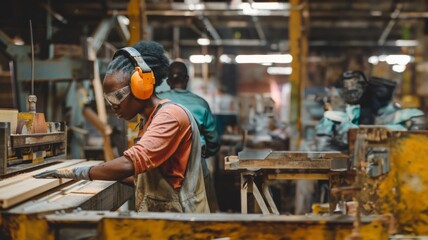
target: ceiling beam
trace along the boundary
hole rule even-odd
[[[382,46],[385,42],[389,34],[394,26],[401,11],[402,6],[401,4],[397,4],[395,8],[395,9],[391,15],[391,17],[387,25],[379,38],[378,43],[379,46]]]

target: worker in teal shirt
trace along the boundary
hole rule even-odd
[[[202,147],[202,166],[204,174],[205,185],[207,193],[208,203],[209,203],[211,212],[217,212],[219,209],[215,192],[213,180],[209,172],[206,162],[206,158],[213,156],[218,152],[220,144],[214,117],[206,100],[199,96],[187,90],[187,86],[189,79],[188,71],[186,66],[183,62],[175,61],[170,64],[168,74],[167,82],[171,89],[171,90],[159,93],[156,95],[162,99],[169,99],[186,107],[193,115],[199,127]]]

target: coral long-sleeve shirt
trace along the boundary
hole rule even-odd
[[[139,174],[153,168],[159,167],[160,172],[174,189],[180,188],[183,182],[189,156],[190,156],[192,140],[192,132],[190,122],[186,113],[182,108],[174,104],[166,104],[161,107],[154,115],[151,120],[149,119],[148,125],[140,133],[141,137],[135,145],[124,152],[124,155],[134,163],[135,176]]]

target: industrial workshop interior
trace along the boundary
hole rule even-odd
[[[196,239],[373,240],[383,239],[406,240],[428,239],[428,4],[425,0],[180,0],[14,0],[0,2],[0,239],[25,240],[159,239],[190,240]]]

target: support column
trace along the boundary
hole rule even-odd
[[[292,139],[291,150],[299,148],[299,144],[302,137],[302,121],[301,116],[302,98],[304,86],[304,82],[306,81],[306,61],[308,48],[307,33],[305,26],[305,21],[304,16],[308,16],[307,9],[307,5],[305,0],[290,0],[291,7],[290,12],[289,28],[290,48],[290,52],[293,59],[291,65],[293,70],[290,78],[291,84],[290,114],[290,124],[295,128],[296,138]]]
[[[132,45],[136,43],[141,40],[145,40],[149,39],[148,37],[147,28],[147,24],[146,5],[145,0],[130,0],[129,4],[128,5],[128,15],[130,22],[129,26],[130,36],[129,45]]]

